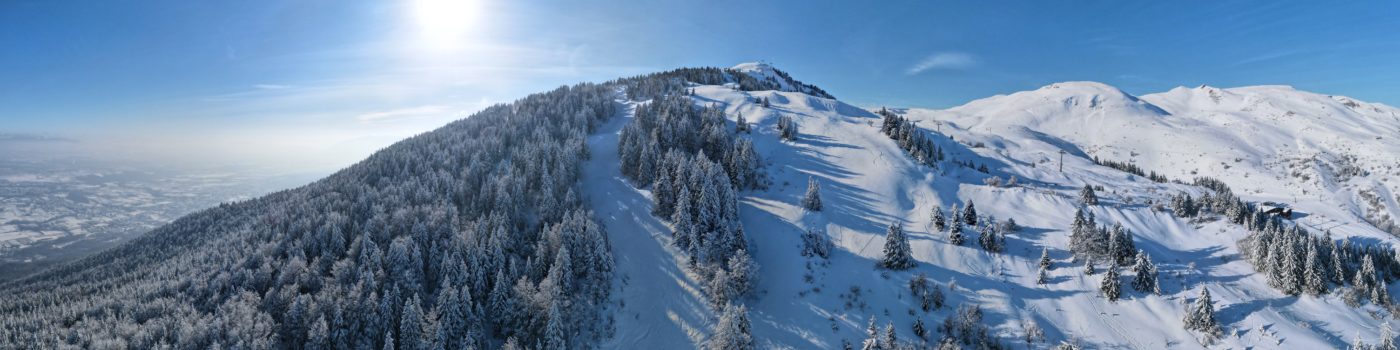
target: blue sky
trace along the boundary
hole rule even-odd
[[[854,2],[800,1],[558,1],[452,0],[360,1],[130,1],[8,0],[0,8],[0,131],[95,135],[120,131],[175,134],[232,147],[259,142],[274,150],[347,147],[355,157],[398,138],[427,130],[490,104],[577,81],[596,81],[684,66],[725,66],[762,59],[847,101],[866,106],[950,107],[981,97],[1029,89],[1059,81],[1094,79],[1138,95],[1203,84],[1225,87],[1273,83],[1400,106],[1400,6],[1395,2],[1359,2],[897,1]]]

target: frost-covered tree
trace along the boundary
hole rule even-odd
[[[964,210],[962,218],[964,223],[970,226],[976,226],[978,221],[978,216],[975,208],[975,204],[970,200],[969,200]]]
[[[747,309],[741,305],[730,304],[724,307],[713,336],[707,345],[707,349],[742,350],[756,349],[751,333],[751,329]]]
[[[1131,232],[1126,230],[1121,224],[1115,224],[1110,232],[1109,239],[1109,258],[1118,264],[1126,264],[1132,261],[1137,250],[1133,241]]]
[[[884,350],[886,349],[881,341],[880,333],[878,327],[877,328],[875,318],[872,316],[869,322],[866,332],[866,338],[862,343],[861,350]]]
[[[899,223],[895,222],[890,225],[887,231],[886,239],[883,251],[883,258],[881,262],[882,267],[895,270],[902,270],[914,267],[916,262],[912,255],[911,249],[907,236]]]
[[[777,127],[781,140],[791,141],[796,140],[798,133],[798,126],[792,117],[784,115],[779,117],[777,123]]]
[[[1308,244],[1304,267],[1305,271],[1303,281],[1303,291],[1314,296],[1320,295],[1327,292],[1329,282],[1326,276],[1325,266],[1322,260],[1319,256],[1318,249],[1314,245]]]
[[[1001,253],[1004,249],[1005,236],[997,228],[995,224],[984,226],[978,238],[980,246],[985,250],[992,253]]]
[[[743,132],[747,132],[749,128],[748,122],[745,118],[742,113],[736,113],[736,126],[735,131],[736,133]]]
[[[1046,267],[1042,266],[1038,269],[1036,283],[1042,285],[1048,283],[1048,276]]]
[[[1053,269],[1053,261],[1050,257],[1048,251],[1048,247],[1042,247],[1042,253],[1039,260],[1039,267],[1043,269]]]
[[[1100,294],[1111,302],[1116,302],[1121,297],[1121,282],[1117,264],[1110,264],[1103,276],[1100,287]]]
[[[963,232],[963,226],[960,222],[954,221],[949,224],[948,238],[949,242],[954,245],[961,245],[965,242],[966,238]]]
[[[1160,294],[1160,287],[1158,281],[1158,272],[1156,267],[1151,261],[1150,256],[1141,250],[1138,250],[1133,267],[1133,270],[1135,275],[1132,285],[1135,291],[1146,292],[1154,294]]]
[[[1080,190],[1080,202],[1084,205],[1089,206],[1098,204],[1098,198],[1092,186],[1087,184]]]
[[[1379,343],[1375,348],[1378,350],[1397,350],[1397,346],[1394,338],[1395,336],[1388,321],[1382,322],[1379,337]]]
[[[813,177],[809,177],[809,179],[806,192],[801,203],[804,209],[811,211],[821,211],[823,204],[820,195],[820,185]]]
[[[1202,286],[1200,296],[1190,305],[1186,311],[1186,315],[1183,321],[1185,329],[1204,333],[1208,335],[1215,336],[1220,335],[1220,329],[1216,321],[1214,308],[1209,291],[1205,286]]]
[[[1085,263],[1084,269],[1084,273],[1087,275],[1093,275],[1097,273],[1097,271],[1094,262],[1091,260],[1086,260]]]
[[[934,206],[931,213],[931,221],[933,224],[936,232],[944,232],[947,228],[947,220],[940,206]]]

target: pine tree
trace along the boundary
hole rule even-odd
[[[936,232],[944,232],[947,228],[947,222],[941,207],[937,206],[933,206],[931,220],[933,223]]]
[[[708,345],[708,349],[741,350],[748,350],[756,348],[751,335],[751,329],[747,309],[741,305],[730,304],[725,306],[715,329],[715,333]]]
[[[1380,331],[1380,343],[1375,348],[1378,350],[1397,350],[1397,346],[1395,342],[1394,335],[1388,321],[1382,323]]]
[[[1047,271],[1046,267],[1043,266],[1038,269],[1036,284],[1040,284],[1042,285],[1048,283],[1048,278]]]
[[[868,337],[862,342],[861,350],[885,350],[880,341],[880,337],[875,318],[872,316],[869,322],[866,333]]]
[[[1101,294],[1111,302],[1116,302],[1121,297],[1121,285],[1120,276],[1118,272],[1118,266],[1115,264],[1111,264],[1105,273],[1101,282],[1100,289]]]
[[[414,297],[406,300],[403,309],[399,324],[399,345],[398,349],[405,350],[425,350],[427,349],[422,332],[423,326],[423,314],[418,306],[419,302],[417,295],[415,293]]]
[[[1083,205],[1098,205],[1098,199],[1096,194],[1094,190],[1090,185],[1086,184],[1080,191],[1080,200]]]
[[[659,174],[652,186],[653,208],[653,214],[662,218],[670,218],[675,209],[676,203],[676,193],[672,192],[673,182],[670,172],[663,168],[658,170]]]
[[[544,341],[545,349],[550,350],[562,350],[569,349],[567,336],[563,333],[566,321],[560,308],[561,301],[556,301],[549,306],[544,335]]]
[[[1184,327],[1188,330],[1198,331],[1213,336],[1219,335],[1220,330],[1215,317],[1213,303],[1207,288],[1203,286],[1200,295],[1193,304],[1188,307],[1184,321]]]
[[[1043,269],[1053,269],[1053,262],[1048,253],[1048,247],[1042,247],[1042,254],[1039,261],[1039,266]]]
[[[1094,263],[1092,260],[1087,260],[1086,258],[1085,262],[1085,266],[1084,273],[1087,275],[1093,275],[1097,273]]]
[[[964,223],[970,226],[977,226],[978,218],[974,203],[970,199],[967,205],[964,210],[963,217]]]
[[[948,237],[950,243],[954,245],[961,245],[965,242],[965,237],[963,234],[963,226],[960,222],[954,221],[950,223],[950,227]]]
[[[1308,244],[1304,267],[1305,271],[1304,278],[1304,291],[1311,295],[1316,296],[1327,292],[1328,283],[1324,264],[1319,256],[1316,246],[1312,244]]]
[[[748,129],[748,122],[741,113],[737,113],[736,120],[736,126],[735,133],[742,132],[746,132]]]
[[[1141,292],[1149,292],[1155,294],[1160,294],[1160,287],[1158,281],[1158,272],[1156,267],[1151,261],[1150,257],[1145,252],[1138,250],[1133,268],[1135,275],[1132,285],[1135,290]]]
[[[896,332],[892,322],[887,322],[884,334],[880,342],[885,349],[898,349],[898,341],[896,336]]]
[[[823,205],[820,196],[820,186],[814,178],[810,177],[809,178],[807,189],[802,202],[802,206],[809,211],[821,211]]]
[[[914,267],[916,262],[912,256],[911,248],[907,236],[903,231],[902,226],[897,222],[891,224],[887,231],[886,240],[883,251],[884,255],[881,265],[886,268],[896,270],[902,270]]]

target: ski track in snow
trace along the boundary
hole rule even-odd
[[[586,161],[583,170],[583,193],[593,209],[595,218],[603,225],[608,233],[616,263],[616,299],[622,302],[613,307],[618,332],[604,346],[610,348],[654,349],[680,349],[693,347],[708,334],[713,315],[700,293],[699,286],[686,272],[670,247],[669,228],[650,214],[651,200],[647,194],[634,188],[619,172],[618,133],[631,119],[633,106],[627,105],[622,115],[611,118],[587,139],[591,158]]]

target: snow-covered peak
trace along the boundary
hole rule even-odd
[[[739,74],[744,74],[758,81],[770,84],[770,88],[776,87],[774,90],[797,92],[819,97],[835,99],[833,97],[821,89],[809,84],[805,84],[792,78],[791,76],[766,62],[759,61],[741,63],[729,68],[729,71]]]

